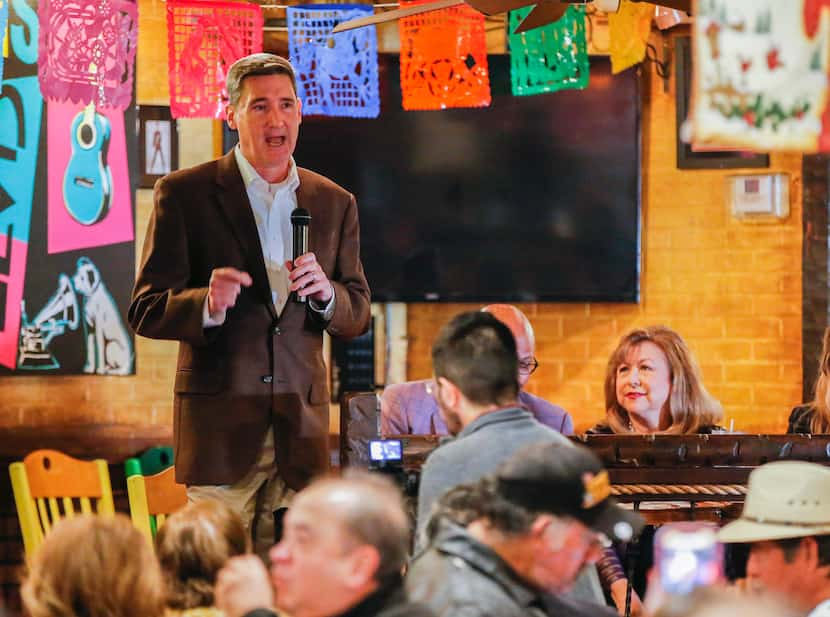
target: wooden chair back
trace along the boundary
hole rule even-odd
[[[30,556],[35,552],[55,523],[63,517],[72,517],[77,513],[107,515],[115,514],[108,466],[105,460],[81,461],[56,450],[37,450],[26,456],[22,462],[12,463],[9,468],[16,507],[24,541],[25,553]]]
[[[147,538],[152,543],[157,531],[165,521],[165,517],[187,504],[187,496],[185,486],[175,482],[175,468],[171,466],[160,472],[150,476],[134,475],[127,478],[127,488],[132,522]]]

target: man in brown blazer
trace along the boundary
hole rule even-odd
[[[180,341],[174,395],[174,428],[176,479],[187,485],[190,499],[209,497],[224,499],[242,514],[262,552],[274,541],[272,512],[286,505],[292,494],[328,467],[328,389],[322,353],[323,330],[336,337],[354,337],[366,331],[370,317],[370,294],[360,259],[358,215],[354,196],[324,177],[294,165],[293,155],[301,117],[293,69],[287,60],[271,54],[254,54],[238,61],[228,70],[228,124],[239,132],[239,145],[220,159],[166,176],[155,187],[154,202],[129,313],[129,322],[140,336]],[[297,206],[310,212],[309,251],[292,263],[290,213]],[[307,301],[299,304],[289,296],[292,292]]]

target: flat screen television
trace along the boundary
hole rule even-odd
[[[356,194],[360,217],[362,258],[374,301],[522,302],[549,301],[638,302],[639,296],[640,248],[640,96],[638,75],[634,69],[613,75],[607,58],[592,58],[589,88],[530,96],[511,95],[509,55],[489,55],[492,102],[489,107],[415,112],[402,110],[398,55],[380,54],[381,115],[376,119],[304,117],[295,157],[298,164],[326,175]]]

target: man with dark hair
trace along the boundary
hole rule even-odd
[[[635,513],[620,509],[610,498],[610,480],[596,456],[582,446],[569,446],[548,442],[529,446],[509,459],[497,469],[493,476],[486,476],[473,486],[448,494],[452,502],[447,509],[452,519],[457,515],[467,520],[466,529],[452,521],[442,521],[429,548],[415,560],[407,577],[406,586],[412,600],[426,604],[440,617],[454,615],[516,617],[525,615],[559,617],[585,615],[608,617],[617,614],[610,609],[559,595],[572,586],[583,566],[597,560],[601,544],[611,538],[627,542],[642,526],[642,519]]]
[[[422,530],[428,521],[433,504],[447,490],[457,485],[474,482],[493,470],[513,453],[533,443],[544,442],[569,445],[569,441],[560,434],[536,421],[531,414],[518,405],[518,362],[514,338],[507,326],[490,313],[477,311],[460,314],[441,329],[432,349],[434,378],[431,387],[447,427],[456,438],[437,448],[428,458],[422,470],[418,500],[418,529]]]
[[[272,606],[293,617],[332,617],[344,615],[351,617],[431,617],[431,613],[426,607],[408,602],[402,584],[402,570],[407,559],[409,542],[409,522],[403,508],[400,492],[384,477],[348,471],[342,478],[326,478],[316,481],[297,495],[286,516],[283,539],[271,550],[271,582],[260,559],[253,556],[237,557],[230,560],[217,577],[216,606],[228,617],[274,617]]]
[[[189,499],[219,498],[240,513],[261,555],[274,541],[273,512],[285,506],[295,492],[328,467],[329,396],[322,352],[323,332],[348,339],[366,331],[370,316],[370,295],[360,259],[358,214],[354,196],[321,175],[298,167],[292,159],[301,120],[301,101],[296,98],[294,70],[286,59],[262,52],[237,60],[227,72],[227,123],[239,133],[239,145],[218,160],[170,174],[157,183],[143,254],[129,311],[129,321],[138,335],[180,341],[174,393],[174,432],[176,480],[187,485]],[[308,251],[294,260],[290,217],[296,207],[310,212]],[[302,302],[287,301],[292,293]]]
[[[830,617],[830,469],[818,464],[794,461],[781,461],[767,464],[756,469],[749,476],[747,496],[741,517],[723,527],[718,534],[719,540],[728,543],[746,543],[750,545],[746,571],[748,582],[753,589],[773,592],[784,597],[810,617]]]
[[[573,434],[573,422],[571,416],[564,409],[526,391],[525,386],[539,365],[535,355],[535,335],[532,325],[526,315],[516,306],[505,304],[491,304],[480,309],[493,315],[509,328],[515,340],[518,364],[517,376],[519,383],[518,403],[525,408],[541,423],[565,435]],[[383,435],[424,434],[447,435],[449,431],[442,418],[435,398],[427,392],[430,380],[419,380],[387,385],[380,398],[381,416],[381,431]]]

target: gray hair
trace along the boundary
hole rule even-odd
[[[359,543],[374,547],[379,552],[380,562],[374,579],[382,584],[399,576],[407,560],[410,535],[410,523],[404,508],[401,491],[386,477],[361,471],[347,470],[341,477],[324,477],[315,481],[300,494],[323,493],[339,489],[348,492],[348,499],[338,505],[338,515],[348,534]]]
[[[229,100],[229,105],[234,106],[238,103],[240,97],[244,79],[251,76],[279,74],[289,76],[295,95],[297,91],[295,72],[293,67],[289,61],[283,57],[268,53],[254,53],[239,59],[231,65],[226,78],[226,83]]]

